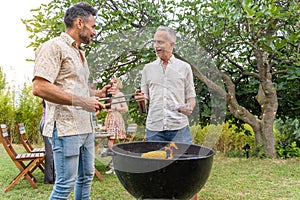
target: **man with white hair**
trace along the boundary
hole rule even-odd
[[[163,26],[158,27],[154,36],[154,48],[157,58],[155,61],[145,65],[142,72],[141,87],[142,95],[144,95],[146,103],[149,103],[149,109],[146,124],[146,141],[171,141],[192,144],[192,139],[189,127],[188,117],[192,112],[195,105],[195,99],[196,95],[191,67],[188,63],[178,59],[173,55],[173,51],[176,41],[176,34],[173,29]],[[192,199],[194,200],[198,199],[196,194]]]
[[[187,63],[178,59],[172,54],[176,40],[176,35],[172,28],[161,26],[159,26],[154,36],[154,48],[157,58],[155,61],[145,65],[142,73],[141,88],[147,103],[149,102],[149,108],[146,125],[146,141],[170,141],[177,142],[192,143],[192,139],[189,128],[188,115],[191,114],[195,105],[195,95],[196,97],[191,66]]]

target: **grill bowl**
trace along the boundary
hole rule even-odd
[[[169,145],[169,142],[128,142],[114,145],[111,150],[111,154],[113,158],[114,169],[120,182],[127,191],[133,196],[138,199],[188,199],[200,191],[205,184],[209,176],[213,162],[214,150],[207,147],[193,144],[176,143],[178,150],[174,149],[173,154],[174,158],[172,159],[141,158],[141,154],[151,151],[160,150]]]

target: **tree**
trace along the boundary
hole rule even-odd
[[[173,1],[132,1],[109,0],[111,1],[88,1],[99,9],[98,18],[99,18],[98,35],[92,48],[88,51],[91,61],[92,80],[106,82],[113,75],[122,76],[126,81],[130,73],[136,77],[134,83],[138,88],[139,72],[144,63],[154,59],[150,40],[153,36],[153,32],[158,25],[169,25],[176,29],[179,35],[179,46],[176,45],[176,56],[191,63],[194,74],[202,83],[196,83],[197,89],[203,82],[208,89],[198,90],[208,98],[197,99],[208,108],[213,119],[223,119],[223,105],[221,101],[226,102],[228,110],[234,118],[249,124],[254,129],[257,145],[261,144],[263,149],[271,158],[276,156],[274,145],[275,143],[272,127],[278,108],[278,100],[289,106],[295,106],[296,112],[299,113],[299,32],[299,5],[297,1],[284,1],[264,0],[252,1],[248,0],[240,1],[232,0],[182,1],[177,3]],[[66,1],[62,2],[55,0],[50,3],[32,11],[38,14],[31,19],[24,21],[33,41],[30,45],[35,48],[42,42],[59,34],[63,29],[61,22],[64,11],[68,6],[77,1]],[[277,95],[280,94],[282,98],[292,85],[297,88],[293,90],[295,95],[279,99]],[[280,115],[296,113],[280,109]],[[41,36],[41,32],[46,34]],[[109,73],[104,72],[109,69]],[[211,70],[215,68],[219,70]]]
[[[6,78],[3,72],[3,68],[1,66],[0,68],[0,91],[4,90],[6,87]]]
[[[5,75],[3,72],[2,67],[0,67],[0,117],[0,123],[2,124],[6,124],[8,128],[8,130],[11,135],[11,139],[13,140],[14,126],[14,121],[13,123],[14,115],[14,95],[10,93],[10,89],[7,84]]]
[[[32,92],[32,86],[25,83],[24,82],[23,88],[20,95],[19,96],[18,102],[16,106],[15,113],[15,122],[18,123],[24,123],[27,132],[27,136],[32,143],[40,143],[42,142],[42,138],[40,133],[39,126],[40,120],[42,116],[43,108],[41,103],[42,99],[33,95]]]
[[[251,125],[255,133],[256,143],[263,145],[263,149],[270,157],[276,157],[276,152],[274,147],[275,143],[273,131],[273,123],[277,112],[278,104],[276,86],[273,81],[281,74],[288,75],[299,84],[299,10],[300,8],[298,2],[294,1],[287,2],[283,1],[218,1],[212,0],[203,2],[202,1],[184,2],[180,4],[184,10],[183,14],[178,15],[185,32],[196,34],[197,40],[216,61],[216,65],[220,70],[221,75],[226,87],[226,91],[220,88],[216,89],[225,99],[231,114],[236,118]],[[257,94],[255,98],[260,107],[259,114],[255,115],[243,102],[239,101],[237,95],[243,96],[247,92],[253,95],[255,87]],[[208,80],[195,70],[196,76],[210,88],[216,88],[216,85]],[[197,13],[201,13],[201,17],[195,17]],[[252,95],[251,99],[255,99]],[[297,92],[299,97],[299,90]]]

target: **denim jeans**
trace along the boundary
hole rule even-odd
[[[61,200],[68,199],[75,184],[74,195],[74,200],[88,200],[90,197],[90,193],[92,182],[94,175],[94,133],[78,135],[71,136],[57,137],[57,131],[54,125],[53,137],[49,138],[49,140],[52,145],[53,152],[54,158],[54,162],[56,173],[56,178],[54,186],[49,200]]]
[[[183,128],[178,130],[172,130],[156,131],[152,131],[148,129],[146,129],[146,141],[168,141],[179,142],[183,143],[192,144],[192,138],[190,132],[189,126],[188,125]]]

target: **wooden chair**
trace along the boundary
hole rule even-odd
[[[126,133],[126,138],[125,142],[132,142],[134,139],[136,135],[137,129],[138,127],[136,123],[131,123],[133,124],[128,124],[127,130]]]
[[[100,148],[102,147],[105,140],[109,138],[109,137],[113,135],[112,134],[108,134],[104,131],[99,132],[95,133],[95,142],[97,142],[97,145],[95,147],[95,155],[99,149]],[[95,174],[101,182],[102,181],[104,180],[104,178],[100,172],[96,169],[96,166],[95,168]]]
[[[20,171],[20,173],[14,178],[10,184],[4,191],[7,192],[20,180],[24,177],[31,185],[32,187],[36,189],[37,188],[36,181],[37,181],[33,175],[32,173],[34,172],[37,167],[44,169],[41,163],[43,163],[44,159],[44,153],[32,153],[18,154],[14,149],[10,141],[8,133],[5,124],[1,124],[0,133],[0,138],[3,145],[8,154],[17,167]]]
[[[34,148],[26,136],[26,132],[25,128],[24,123],[18,123],[17,126],[17,131],[21,142],[24,147],[28,153],[36,153],[40,152],[45,153],[45,149],[44,147],[40,148]]]
[[[123,141],[122,139],[122,142],[132,142],[134,139],[136,135],[137,129],[138,127],[136,123],[131,123],[130,125],[129,123],[126,131],[126,137]],[[111,164],[112,162],[112,158],[109,163],[106,166],[107,169]]]
[[[18,123],[16,127],[17,127],[17,131],[21,142],[25,149],[28,153],[44,153],[45,155],[45,149],[44,147],[40,148],[34,148],[28,139],[26,135],[26,130],[24,124],[25,123]],[[44,172],[45,165],[44,161],[40,164],[42,165],[38,165],[42,172]]]

